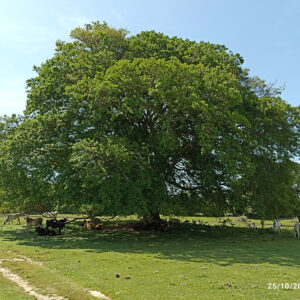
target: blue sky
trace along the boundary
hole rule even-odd
[[[198,41],[202,40],[226,45],[231,51],[240,53],[245,59],[244,67],[249,68],[252,75],[257,75],[266,80],[272,82],[276,81],[279,86],[286,85],[282,96],[287,102],[293,105],[300,105],[299,85],[300,81],[300,0],[164,0],[50,0],[1,0],[0,5],[0,114],[22,113],[26,104],[25,80],[35,75],[32,71],[33,65],[38,65],[53,55],[56,40],[68,40],[70,31],[75,27],[98,20],[107,22],[110,26],[118,28],[122,27],[128,29],[132,35],[144,30],[155,30],[171,36],[175,35],[180,37]]]

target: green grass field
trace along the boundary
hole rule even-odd
[[[38,237],[32,228],[29,233],[17,234],[16,229],[26,225],[8,225],[0,227],[0,260],[4,259],[0,267],[8,269],[17,274],[31,284],[42,294],[53,294],[72,299],[97,299],[89,294],[88,290],[96,290],[113,299],[231,299],[300,299],[300,239],[294,239],[291,219],[282,222],[286,226],[279,235],[270,230],[248,229],[241,223],[232,226],[220,226],[219,218],[198,218],[181,218],[181,223],[173,227],[169,232],[124,232],[84,231],[79,221],[69,224],[60,237]],[[35,299],[28,295],[15,283],[4,278],[0,272],[0,299]],[[279,289],[269,289],[268,283],[280,284]],[[281,283],[296,284],[290,289],[282,288]],[[24,256],[42,264],[40,265],[22,259]],[[128,222],[128,219],[118,219],[113,222]],[[211,226],[202,225],[207,221]],[[202,224],[193,221],[201,220]],[[271,220],[265,226],[271,225]]]

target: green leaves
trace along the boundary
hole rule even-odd
[[[242,66],[243,60],[239,54],[233,54],[225,46],[173,38],[151,31],[127,37],[127,30],[110,28],[106,23],[95,22],[72,31],[73,42],[58,41],[54,56],[35,69],[37,76],[27,81],[28,102],[25,116],[19,120],[13,118],[1,123],[0,162],[0,174],[4,179],[0,183],[1,195],[12,197],[21,205],[39,203],[41,195],[49,205],[73,204],[86,207],[98,207],[104,213],[119,214],[136,213],[143,216],[156,215],[162,210],[172,212],[172,206],[183,206],[181,211],[190,212],[195,209],[208,207],[218,213],[252,210],[266,216],[270,202],[264,202],[273,185],[277,186],[277,195],[289,195],[290,202],[294,191],[292,176],[291,160],[299,150],[299,108],[291,107],[278,97],[278,90],[258,78],[250,79]],[[286,174],[284,184],[280,184],[280,175],[267,182],[268,173],[259,173],[265,163],[270,167],[270,172]],[[286,210],[288,206],[277,197],[271,214]],[[12,196],[17,185],[17,195]]]

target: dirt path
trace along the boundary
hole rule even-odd
[[[89,293],[96,298],[103,299],[110,299],[110,298],[101,293],[102,292],[96,291],[88,290]]]
[[[36,297],[39,300],[65,300],[66,298],[61,297],[54,295],[50,296],[46,295],[43,295],[37,292],[35,288],[26,281],[22,279],[19,275],[16,274],[11,272],[10,270],[6,268],[0,267],[0,271],[4,277],[16,283],[25,290],[25,292],[32,296]],[[0,260],[0,265],[3,261],[4,260]]]
[[[2,273],[3,277],[4,277],[14,282],[24,289],[26,293],[32,296],[36,297],[37,300],[67,300],[67,298],[62,297],[55,295],[44,295],[37,292],[37,289],[28,282],[20,277],[20,276],[12,272],[8,268],[4,268],[0,266],[0,273]],[[24,256],[19,256],[21,257],[10,259],[0,259],[0,265],[1,265],[3,261],[25,261],[30,263],[40,265],[41,267],[42,263],[40,262],[36,262]],[[86,290],[88,292],[94,297],[100,299],[111,299],[98,291]]]

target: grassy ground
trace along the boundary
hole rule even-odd
[[[17,299],[24,300],[35,299],[34,297],[27,295],[24,292],[18,285],[13,283],[9,280],[5,279],[1,276],[0,277],[0,299],[5,299],[10,300]]]
[[[198,217],[200,218],[181,218],[181,224],[176,225],[168,232],[120,232],[84,231],[80,226],[80,222],[69,224],[60,237],[37,237],[33,229],[28,234],[15,234],[16,229],[25,225],[6,225],[0,229],[0,259],[7,259],[1,265],[24,278],[45,294],[55,294],[72,299],[94,299],[86,290],[97,290],[114,299],[230,299],[300,299],[300,240],[293,239],[292,227],[285,227],[280,235],[269,230],[249,229],[242,223],[226,227],[220,226],[220,219]],[[6,280],[0,274],[0,299],[29,299],[16,284]],[[299,289],[285,289],[280,285],[279,289],[268,289],[268,283],[284,284],[299,283]],[[11,260],[23,255],[44,264],[35,266],[31,262]],[[293,226],[292,220],[285,220],[284,225]],[[125,221],[117,219],[118,223]],[[265,226],[271,225],[271,220]],[[115,278],[117,273],[121,278]],[[213,226],[206,226],[206,222]]]

